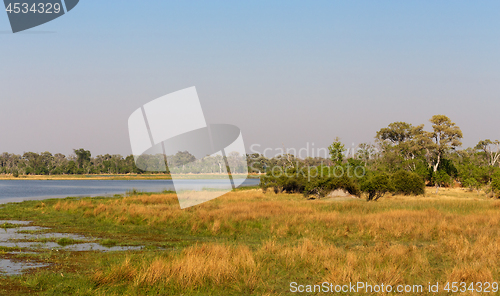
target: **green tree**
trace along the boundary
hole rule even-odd
[[[433,130],[433,131],[427,135],[433,140],[432,144],[427,145],[429,167],[432,167],[434,173],[436,173],[443,158],[450,150],[453,150],[462,145],[461,141],[463,134],[459,127],[446,116],[444,115],[434,115],[430,120]]]
[[[182,167],[183,171],[184,169],[186,164],[188,164],[195,161],[196,157],[187,151],[178,151],[175,155],[170,158],[170,163],[168,164],[170,168],[179,167],[183,166]],[[221,166],[225,166],[225,162],[221,161]]]
[[[32,152],[27,152],[23,154],[23,158],[27,161],[27,167],[25,171],[27,174],[44,175],[49,174],[52,167],[53,158],[52,154],[48,152],[44,152],[40,154]]]
[[[65,169],[66,174],[76,174],[78,170],[76,163],[73,161],[69,161],[67,165],[66,170]]]
[[[387,128],[386,127],[378,131],[375,138],[380,145],[382,149],[385,162],[395,170],[402,168],[413,171],[417,170],[418,164],[420,161],[420,157],[422,154],[422,148],[428,144],[430,140],[425,137],[425,133],[423,130],[424,125],[414,126],[412,124],[404,122],[396,122],[389,124]]]
[[[339,165],[343,162],[344,158],[344,153],[346,150],[345,145],[340,142],[340,138],[337,137],[334,141],[328,148],[331,160],[334,164]]]
[[[489,166],[495,166],[495,164],[499,162],[500,156],[500,141],[498,140],[493,141],[489,139],[479,141],[475,148],[476,149],[481,151],[484,152],[485,157],[487,162]]]
[[[83,169],[86,164],[90,163],[91,157],[91,152],[87,150],[83,149],[79,149],[77,150],[75,149],[73,150],[77,157],[77,162],[78,168]]]
[[[413,138],[415,127],[411,124],[404,122],[396,122],[389,124],[387,128],[382,128],[377,132],[376,137],[379,140],[384,141],[386,140],[397,146],[398,145],[407,141]]]

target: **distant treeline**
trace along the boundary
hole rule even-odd
[[[423,124],[417,126],[404,122],[394,122],[376,132],[374,143],[363,143],[348,149],[337,137],[328,148],[330,158],[316,157],[299,158],[288,152],[269,158],[259,153],[247,154],[246,158],[230,152],[226,159],[219,155],[197,159],[187,151],[180,152],[169,157],[169,167],[165,168],[164,158],[153,155],[140,158],[135,162],[134,156],[108,155],[92,156],[90,151],[83,149],[75,149],[73,155],[27,152],[22,155],[4,153],[0,155],[0,174],[14,175],[115,174],[170,173],[169,168],[174,173],[223,173],[227,163],[232,169],[232,173],[267,173],[262,187],[274,187],[276,191],[317,192],[319,196],[342,183],[353,192],[359,192],[363,189],[370,190],[377,196],[383,191],[402,190],[397,188],[411,182],[413,187],[409,192],[422,192],[420,180],[426,185],[439,187],[460,186],[474,190],[485,189],[496,196],[500,196],[500,141],[487,139],[470,148],[460,149],[463,136],[460,128],[445,115],[435,115],[430,119],[431,125],[430,131],[426,131]],[[346,179],[341,182],[337,179],[325,179],[324,173],[336,176],[342,171]],[[323,190],[317,186],[310,184],[323,184]],[[402,170],[410,174],[401,173]]]
[[[91,157],[91,152],[84,149],[74,149],[75,154],[67,156],[60,153],[54,154],[47,152],[40,153],[28,152],[21,155],[16,154],[4,153],[0,155],[0,174],[10,174],[16,177],[20,175],[61,175],[65,174],[69,175],[80,174],[117,174],[142,173],[135,165],[134,157],[132,155],[125,157],[118,155],[99,155],[95,157]]]
[[[0,154],[0,174],[7,175],[12,175],[17,178],[20,175],[71,175],[94,174],[133,174],[154,173],[158,174],[181,173],[222,173],[222,169],[226,166],[225,160],[220,156],[206,157],[202,159],[197,159],[187,151],[180,151],[176,154],[169,157],[170,165],[166,167],[163,156],[159,157],[155,155],[139,157],[138,162],[139,166],[146,169],[139,169],[133,155],[126,156],[105,154],[93,157],[89,150],[81,149],[74,149],[74,154],[67,156],[59,153],[55,154],[48,152],[39,153],[27,152],[21,155],[6,153]],[[243,157],[234,155],[228,155],[227,159],[232,166],[234,173],[243,173],[247,171],[247,163]]]
[[[190,173],[222,173],[225,163],[223,157],[218,155],[197,160],[193,155],[186,151],[180,151],[175,155],[171,156],[169,166],[165,169],[163,156],[153,155],[146,155],[139,158],[138,163],[142,169],[138,168],[133,155],[125,156],[114,154],[99,155],[94,158],[89,150],[81,149],[74,149],[74,154],[67,156],[61,153],[53,154],[49,152],[38,153],[32,152],[27,152],[21,155],[6,153],[0,154],[0,174],[17,176],[22,175],[61,175],[94,174],[132,174],[154,173],[161,174],[170,173],[169,167],[174,173],[182,173],[183,170]],[[234,171],[231,173],[264,173],[274,167],[289,167],[291,161],[299,163],[304,166],[332,165],[334,163],[329,159],[320,157],[301,159],[289,154],[281,155],[271,158],[267,158],[260,154],[247,154],[245,159],[238,155],[228,155],[227,159]]]

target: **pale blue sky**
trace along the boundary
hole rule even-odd
[[[135,109],[160,96],[191,86],[196,86],[208,122],[233,124],[241,127],[247,147],[259,143],[262,148],[305,147],[307,142],[315,143],[315,147],[327,147],[337,135],[347,144],[372,141],[376,131],[394,121],[406,121],[416,124],[426,123],[433,114],[446,114],[463,129],[465,146],[472,146],[484,138],[500,139],[499,125],[500,95],[500,2],[495,1],[136,1],[81,0],[79,5],[65,16],[23,33],[11,34],[6,12],[0,12],[0,152],[48,151],[69,154],[73,148],[89,148],[94,154],[117,153],[125,155],[131,153],[127,129],[127,119]]]

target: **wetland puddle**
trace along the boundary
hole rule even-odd
[[[34,268],[39,268],[49,266],[49,264],[31,262],[23,261],[14,261],[7,259],[0,259],[0,274],[5,275],[19,275],[23,273],[25,271]]]
[[[99,239],[87,237],[81,235],[49,232],[50,228],[34,226],[29,226],[30,221],[0,220],[0,275],[18,275],[29,269],[44,267],[49,266],[49,264],[24,260],[25,255],[34,254],[41,251],[58,251],[62,250],[67,251],[98,251],[102,252],[136,250],[141,250],[143,246],[105,246],[99,243]],[[22,257],[18,259],[14,257]]]

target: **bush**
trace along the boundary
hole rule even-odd
[[[432,180],[433,184],[434,184],[440,187],[450,187],[453,181],[452,177],[447,173],[445,171],[439,170],[434,174],[433,175]]]
[[[322,198],[331,192],[338,189],[342,189],[346,191],[351,195],[360,196],[362,191],[368,195],[368,201],[377,200],[385,194],[389,192],[397,193],[407,195],[420,195],[425,193],[425,183],[422,177],[415,173],[402,170],[391,175],[384,172],[375,171],[369,172],[361,178],[356,178],[347,172],[350,167],[344,166],[329,167],[327,166],[317,166],[319,167],[301,168],[288,168],[283,171],[276,171],[274,175],[272,171],[268,171],[265,176],[261,177],[260,187],[265,191],[270,188],[276,193],[286,192],[287,193],[301,193],[308,197]]]
[[[354,178],[348,177],[347,174],[341,174],[337,172],[339,176],[334,173],[335,167],[319,166],[320,167],[302,168],[289,168],[282,172],[277,172],[274,176],[272,171],[268,171],[265,176],[261,177],[260,187],[265,191],[268,189],[273,189],[275,193],[279,193],[283,192],[290,193],[303,193],[305,197],[313,195],[317,198],[321,198],[325,196],[330,192],[337,189],[343,189],[353,195],[359,196],[360,192],[359,186]]]
[[[315,171],[311,169],[311,173],[310,180],[306,184],[305,189],[303,193],[306,196],[314,195],[318,198],[322,198],[332,191],[339,189],[342,189],[346,191],[350,194],[355,196],[359,196],[361,192],[358,184],[354,178],[350,177],[346,174],[341,174],[337,177],[335,170],[338,168],[336,167],[318,167]]]
[[[305,187],[307,180],[305,176],[301,172],[294,168],[287,168],[282,172],[276,173],[276,177],[271,171],[267,172],[265,176],[261,177],[260,182],[260,186],[264,192],[269,188],[273,189],[275,193],[287,192],[288,193],[300,193],[304,192]]]
[[[373,172],[362,181],[361,186],[362,191],[368,194],[367,201],[376,201],[381,197],[388,192],[394,192],[394,186],[390,177],[388,174],[381,172]]]
[[[495,174],[492,180],[491,185],[492,192],[494,197],[496,198],[500,198],[500,174]]]
[[[480,186],[480,183],[475,178],[471,177],[462,181],[461,183],[463,187],[469,188],[470,191],[473,191],[474,189],[478,190]]]
[[[395,173],[394,173],[392,177],[392,181],[394,186],[394,192],[399,194],[408,195],[421,195],[425,193],[425,183],[421,176],[415,173],[401,170]]]

